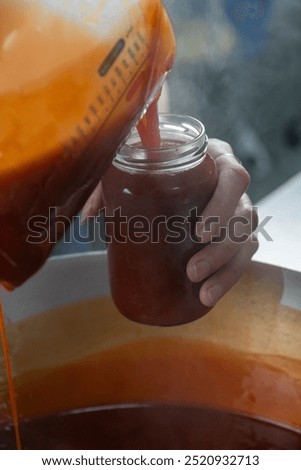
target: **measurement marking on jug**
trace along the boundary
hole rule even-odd
[[[89,116],[86,115],[84,119],[85,123],[89,126],[93,125],[92,124],[92,122]]]
[[[78,135],[79,135],[84,138],[88,137],[87,136],[85,132],[84,131],[81,126],[77,126],[76,130],[77,130]]]
[[[89,107],[90,112],[95,116],[99,116],[98,111],[94,104],[91,104]]]
[[[149,57],[148,55],[140,64],[140,65],[137,69],[134,76],[129,81],[124,89],[122,93],[118,98],[114,104],[107,117],[107,119],[109,118],[112,113],[113,113],[119,101],[123,98],[134,81],[136,76],[140,75],[139,74],[139,73],[145,64],[146,60],[147,61]]]
[[[71,136],[69,143],[64,146],[65,158],[68,154],[77,154],[80,149],[81,143],[87,140],[92,131],[100,130],[105,123],[110,117],[121,99],[123,98],[148,59],[150,55],[149,50],[151,49],[147,45],[145,39],[139,31],[128,41],[122,39],[118,40],[99,68],[98,73],[102,80],[108,75],[108,80],[102,86],[99,94],[96,96],[95,101],[88,105],[86,113],[83,117],[83,121],[75,130],[75,136]],[[126,37],[133,33],[133,28],[131,28]],[[126,42],[131,42],[127,46]]]
[[[128,54],[135,64],[138,65],[138,63],[135,52],[133,51],[131,47],[129,47],[128,50]]]
[[[122,37],[122,39],[119,39],[105,59],[101,66],[100,65],[99,72],[100,76],[102,77],[106,76],[110,69],[117,59],[121,53],[125,46],[125,41]]]
[[[145,38],[141,32],[142,31],[137,31],[137,36],[141,43],[144,44],[145,42]]]
[[[114,69],[114,70],[116,74],[123,83],[125,86],[126,84],[127,83],[125,79],[122,71],[120,67],[118,66],[117,65]]]
[[[136,51],[139,52],[140,52],[141,48],[137,41],[135,41],[133,45]]]
[[[115,78],[113,76],[111,79],[111,85],[115,88],[117,86],[117,82]]]
[[[112,104],[114,104],[114,99],[112,95],[111,91],[108,85],[106,85],[104,86],[104,90],[106,97],[108,97],[109,98]]]

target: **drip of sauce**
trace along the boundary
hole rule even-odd
[[[16,397],[13,378],[12,369],[10,358],[8,342],[5,328],[4,317],[1,301],[0,298],[0,336],[2,343],[4,357],[4,361],[7,379],[8,390],[11,413],[14,428],[15,440],[17,449],[21,450],[22,448],[19,427],[19,423],[17,406]]]
[[[161,143],[159,127],[158,102],[159,95],[149,106],[146,113],[137,125],[137,129],[139,133],[143,147],[146,149],[157,149],[161,147]]]

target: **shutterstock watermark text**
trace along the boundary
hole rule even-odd
[[[137,244],[152,243],[156,244],[163,243],[177,244],[189,241],[202,244],[205,236],[211,233],[211,243],[221,243],[227,239],[235,243],[245,243],[252,233],[257,236],[261,235],[266,241],[273,241],[268,231],[267,226],[273,216],[267,216],[256,226],[252,226],[253,222],[246,217],[240,216],[234,216],[228,221],[227,226],[222,226],[219,217],[213,216],[205,218],[199,213],[197,208],[193,208],[185,215],[167,215],[160,214],[151,218],[144,215],[125,215],[120,207],[116,208],[112,213],[108,213],[106,209],[101,209],[97,217],[88,217],[86,226],[82,226],[80,215],[70,218],[60,214],[57,208],[51,207],[47,216],[34,216],[29,219],[27,242],[33,244],[40,244],[44,243],[55,244],[63,237],[65,243],[76,242],[82,244],[88,244],[99,240],[108,244],[113,243],[130,243]],[[72,224],[76,229],[72,233],[66,229]]]

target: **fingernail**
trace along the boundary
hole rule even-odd
[[[211,267],[209,262],[205,260],[203,260],[198,262],[191,265],[189,265],[187,274],[188,274],[189,279],[193,282],[199,282],[209,275],[210,273]]]
[[[216,285],[211,287],[206,291],[206,300],[205,305],[209,307],[210,307],[214,306],[221,297],[222,297],[223,291],[222,287],[220,285]]]

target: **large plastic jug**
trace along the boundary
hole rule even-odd
[[[41,266],[49,254],[54,243],[62,235],[72,218],[81,208],[132,127],[139,119],[145,107],[157,93],[173,61],[175,47],[172,27],[160,0],[7,0],[0,3],[0,283],[10,288],[20,285]]]

